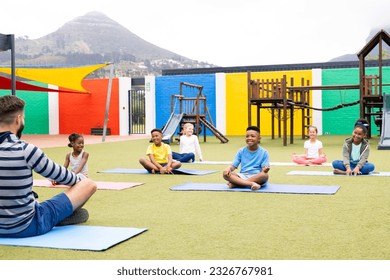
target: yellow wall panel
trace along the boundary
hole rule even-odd
[[[248,125],[248,96],[247,73],[234,73],[226,74],[226,125],[227,135],[245,135],[245,130]],[[303,70],[299,71],[262,72],[251,72],[251,79],[265,79],[281,79],[285,74],[287,78],[287,85],[290,86],[290,79],[293,78],[295,87],[301,85],[302,78],[312,84],[312,75],[311,70]],[[261,134],[264,136],[269,136],[272,134],[271,117],[271,112],[267,109],[262,109],[260,116],[260,124]],[[294,135],[302,135],[302,110],[297,108],[294,111]],[[251,106],[252,118],[252,125],[256,125],[257,122],[256,118],[257,114],[256,106]],[[275,134],[277,137],[278,131],[278,121],[275,117]],[[288,120],[288,130],[290,125],[289,124],[290,120]],[[287,134],[290,134],[289,129]]]

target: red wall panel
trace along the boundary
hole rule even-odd
[[[88,90],[90,94],[59,93],[59,130],[60,134],[70,134],[74,132],[87,135],[91,133],[91,128],[102,128],[104,124],[108,86],[109,80],[107,79],[97,79],[95,80],[84,80],[82,84],[84,88]],[[112,79],[112,86],[108,121],[107,126],[111,131],[111,135],[119,135],[119,79]]]

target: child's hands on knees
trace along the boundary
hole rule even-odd
[[[356,166],[353,171],[354,176],[359,175],[357,174],[361,174],[360,169],[358,166]]]
[[[174,173],[172,171],[172,167],[168,166],[166,166],[165,171],[166,173],[170,174]]]
[[[224,176],[229,177],[230,176],[232,171],[231,171],[230,167],[229,167],[225,169],[223,173]]]

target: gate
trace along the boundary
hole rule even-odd
[[[130,90],[128,91],[129,95],[129,99],[128,97],[129,103],[129,134],[145,134],[145,91],[142,89],[137,89],[135,90]]]

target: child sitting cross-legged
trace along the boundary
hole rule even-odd
[[[270,168],[269,165],[269,155],[267,150],[259,146],[260,138],[260,131],[258,127],[254,126],[249,126],[247,129],[245,138],[247,146],[239,149],[231,165],[224,170],[223,174],[223,178],[228,181],[229,188],[244,187],[251,187],[252,190],[257,190],[269,180],[268,172]],[[241,169],[239,173],[233,171],[241,164]]]
[[[173,161],[171,148],[169,145],[162,142],[163,134],[160,129],[155,128],[151,132],[152,141],[153,143],[148,146],[146,154],[149,158],[141,158],[139,161],[142,166],[149,172],[155,174],[155,173],[166,174],[173,174],[172,169],[177,169],[181,167],[181,163],[178,161]]]
[[[313,126],[309,126],[308,130],[309,140],[308,140],[304,142],[304,146],[305,154],[301,155],[292,154],[292,161],[298,164],[309,165],[318,165],[323,163],[327,161],[326,155],[323,152],[323,145],[321,141],[317,139],[317,134],[318,132],[317,127]]]

